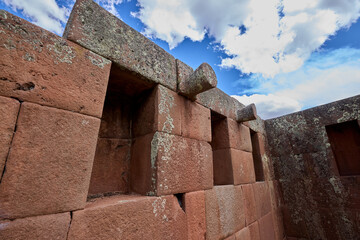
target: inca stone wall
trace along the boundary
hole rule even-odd
[[[360,95],[350,98],[285,116],[265,121],[268,140],[274,165],[276,178],[279,179],[283,200],[283,212],[285,228],[287,236],[303,239],[359,239],[360,234],[360,150],[360,131],[359,127],[360,111]],[[334,146],[329,139],[329,133],[326,126],[334,126],[352,121],[355,126],[350,135],[340,141],[354,144],[351,149],[342,150],[341,155],[346,156],[348,151],[352,151],[349,161],[353,162],[352,169],[358,173],[343,175],[339,171],[341,156],[336,159],[334,153]]]
[[[90,0],[77,0],[62,38],[48,32],[0,9],[0,175],[0,239],[208,239],[228,239],[281,240],[286,239],[284,227],[288,236],[318,239],[328,235],[325,228],[314,238],[314,227],[305,229],[305,235],[300,235],[299,225],[308,220],[307,215],[299,216],[296,211],[307,203],[308,198],[290,188],[291,181],[296,184],[306,180],[306,176],[295,171],[300,166],[292,162],[284,163],[280,156],[292,156],[294,148],[288,148],[289,138],[281,139],[283,131],[289,136],[295,133],[300,152],[310,146],[317,155],[324,153],[322,146],[324,134],[312,144],[301,141],[309,132],[300,133],[302,129],[317,132],[316,128],[306,129],[306,124],[294,122],[300,132],[291,131],[292,123],[284,126],[282,118],[265,122],[257,117],[254,105],[245,106],[216,87],[217,80],[213,69],[205,63],[194,69],[175,58]],[[348,214],[347,201],[354,209],[358,208],[356,185],[357,178],[343,178],[333,176],[329,184],[325,181],[322,187],[336,191],[330,200],[340,209],[330,214]],[[347,232],[335,230],[337,234],[354,237],[354,223],[359,218],[355,215],[341,215]],[[345,110],[342,121],[359,118],[353,106],[352,111]],[[353,188],[344,199],[346,189],[339,186],[339,182]],[[322,221],[323,212],[319,213],[311,221]],[[323,173],[327,159],[323,158],[319,173]],[[316,194],[316,201],[327,200]],[[326,154],[330,147],[325,144]],[[298,205],[293,205],[292,200],[297,201]],[[328,163],[330,170],[335,166]]]

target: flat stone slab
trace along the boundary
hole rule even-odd
[[[175,58],[141,34],[111,14],[91,0],[80,0],[76,2],[71,14],[64,33],[64,37],[100,55],[113,61],[116,65],[136,73],[148,80],[155,83],[159,83],[171,89],[176,91],[177,86],[176,71],[176,65]]]

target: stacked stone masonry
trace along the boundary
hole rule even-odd
[[[242,239],[264,240],[303,239],[355,239],[359,230],[359,176],[340,176],[326,136],[325,125],[359,119],[359,97],[275,119],[264,121],[259,118],[251,121],[238,121],[238,114],[245,106],[216,88],[216,76],[209,65],[203,64],[195,70],[175,58],[90,0],[77,0],[62,38],[0,9],[0,175],[0,239]]]

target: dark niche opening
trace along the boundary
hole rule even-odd
[[[351,121],[330,125],[326,126],[326,130],[332,150],[334,154],[340,176],[360,175],[360,129],[358,120]]]
[[[260,135],[254,131],[250,129],[251,140],[252,146],[252,151],[254,166],[256,181],[265,181],[263,168],[262,161],[261,148],[262,146],[261,146]]]

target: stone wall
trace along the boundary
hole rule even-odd
[[[245,106],[213,86],[217,79],[210,66],[202,64],[196,71],[175,58],[90,0],[78,0],[72,12],[63,39],[4,11],[0,11],[0,129],[0,239],[256,239],[267,240],[284,238],[279,188],[274,176],[271,160],[266,150],[266,135],[263,122],[260,118],[249,122],[237,122],[237,112]],[[197,85],[189,84],[188,80],[199,81]]]
[[[290,237],[302,239],[359,239],[360,233],[360,132],[359,124],[360,114],[360,95],[354,97],[266,121],[265,123],[268,140],[274,165],[276,178],[280,183],[283,201],[282,212],[283,212],[286,235]]]

